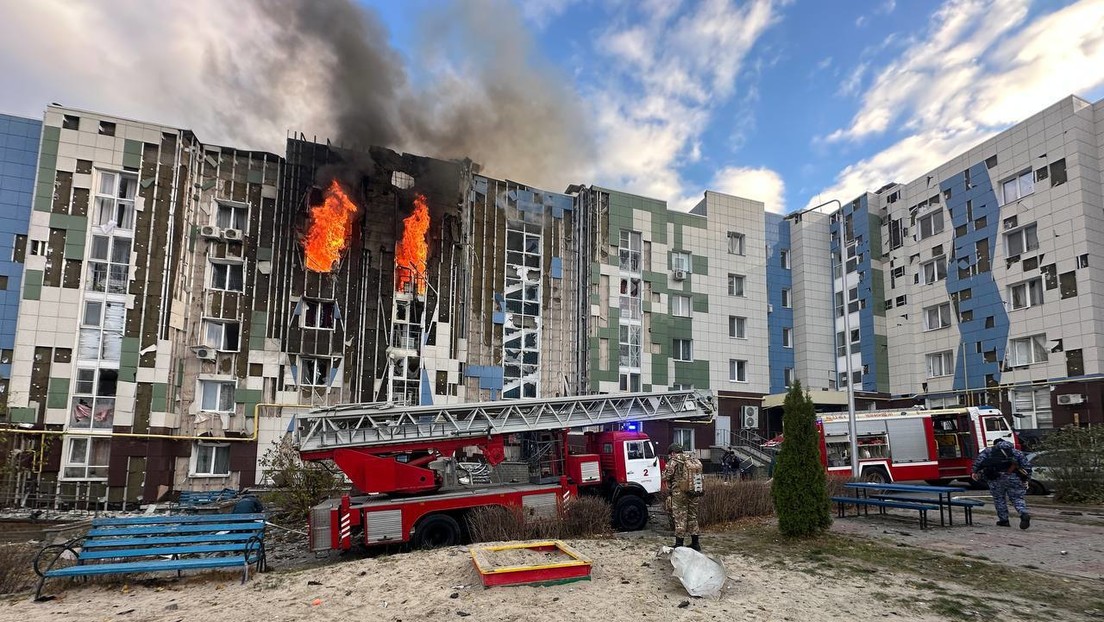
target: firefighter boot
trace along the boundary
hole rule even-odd
[[[674,548],[684,547],[684,538],[680,537],[676,537],[674,545]]]
[[[696,551],[701,551],[699,540],[699,535],[692,535],[692,540],[689,548],[690,548]]]

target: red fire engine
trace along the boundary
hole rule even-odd
[[[1018,440],[999,409],[983,406],[929,410],[917,409],[856,412],[857,444],[861,476],[864,480],[882,482],[924,480],[934,484],[969,478],[974,457],[997,438],[1006,438],[1018,446]],[[830,473],[845,476],[851,473],[849,423],[849,414],[845,412],[818,413],[818,423],[822,460]]]
[[[613,524],[624,531],[644,528],[648,518],[647,506],[661,487],[661,461],[653,443],[638,428],[640,422],[675,419],[709,421],[716,407],[711,392],[689,390],[679,391],[406,407],[384,404],[360,404],[318,409],[297,418],[296,439],[303,460],[331,460],[350,478],[354,492],[318,504],[310,514],[311,550],[347,550],[357,543],[370,546],[408,542],[423,548],[452,545],[461,540],[467,512],[477,507],[519,507],[537,515],[553,515],[576,495],[601,495],[613,503]],[[606,431],[571,432],[585,428]]]

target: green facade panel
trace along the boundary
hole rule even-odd
[[[10,407],[8,413],[11,423],[27,423],[32,424],[36,423],[37,417],[36,409],[29,407]]]
[[[265,346],[265,337],[268,313],[264,311],[253,311],[250,325],[249,346],[251,350],[263,350]]]
[[[169,387],[167,383],[156,383],[151,383],[151,410],[163,412],[168,411]]]
[[[43,280],[44,272],[40,270],[27,269],[24,273],[23,288],[23,299],[30,300],[40,300]]]
[[[872,315],[881,317],[885,317],[885,294],[884,275],[883,271],[879,269],[871,268],[870,272],[871,276]]]
[[[668,380],[668,367],[669,357],[665,354],[652,354],[651,377],[653,385],[658,385],[665,386],[671,384]]]
[[[705,275],[709,275],[708,257],[702,255],[694,254],[692,257],[692,273],[696,274]]]
[[[709,312],[708,295],[704,294],[695,294],[692,299],[694,313],[702,313],[704,314]]]
[[[70,378],[59,378],[51,377],[48,382],[47,401],[47,407],[65,409],[68,405],[68,398],[70,382]]]

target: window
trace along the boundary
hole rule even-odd
[[[222,229],[235,229],[243,231],[247,228],[248,220],[248,205],[241,203],[220,200],[216,200],[216,225]]]
[[[1031,224],[1017,230],[1006,233],[1005,238],[1006,248],[1008,257],[1012,257],[1038,249],[1039,245],[1037,233],[1037,224]]]
[[[1048,358],[1047,343],[1045,333],[1011,340],[1008,353],[1011,367],[1024,366],[1040,362],[1045,362]]]
[[[95,199],[95,223],[105,231],[109,232],[114,229],[133,230],[135,217],[134,204],[138,177],[110,172],[101,172]]]
[[[730,231],[727,235],[728,243],[728,254],[745,255],[745,238],[744,234]]]
[[[643,301],[642,290],[642,280],[638,278],[622,278],[620,281],[619,310],[621,319],[634,320],[638,321],[642,319],[642,305]]]
[[[782,346],[785,348],[793,348],[793,328],[787,327],[782,328]]]
[[[619,329],[619,367],[638,368],[641,366],[641,356],[642,352],[641,341],[641,325],[633,324],[620,324]]]
[[[1059,286],[1061,299],[1066,299],[1078,296],[1077,280],[1075,271],[1059,274]]]
[[[683,428],[674,428],[672,431],[672,435],[673,443],[677,443],[682,446],[684,450],[688,451],[695,450],[693,429]]]
[[[1014,421],[1018,422],[1016,427],[1025,428],[1048,428],[1053,426],[1053,420],[1051,406],[1051,397],[1049,388],[1044,387],[1039,389],[1010,390],[1010,400],[1012,407]]]
[[[335,326],[335,320],[337,313],[336,301],[316,300],[303,298],[300,303],[301,326],[305,328],[324,329],[333,329]]]
[[[931,284],[946,278],[946,261],[945,256],[940,256],[933,260],[925,263],[921,265],[921,271],[924,284]]]
[[[926,355],[927,360],[928,378],[947,376],[953,374],[953,353],[949,351]]]
[[[747,339],[747,317],[729,316],[729,330],[730,338]]]
[[[110,432],[112,428],[118,378],[118,369],[78,368],[75,383],[68,426],[69,430],[99,430]]]
[[[792,299],[791,301],[792,290],[784,287],[781,291],[781,306],[784,308],[792,308]]]
[[[78,360],[87,361],[120,361],[125,315],[125,303],[99,300],[86,300],[82,313],[77,355]]]
[[[944,218],[942,209],[940,209],[918,219],[919,229],[919,239],[922,240],[942,232],[944,229]]]
[[[673,295],[671,299],[672,315],[679,317],[691,317],[691,297],[684,295]]]
[[[745,360],[730,359],[729,363],[730,369],[730,381],[735,382],[747,382],[747,361]]]
[[[1003,203],[1008,203],[1017,200],[1034,192],[1034,181],[1032,171],[1029,170],[1002,182],[1001,185],[1003,196]]]
[[[129,238],[113,236],[92,235],[88,264],[88,281],[85,288],[90,291],[117,294],[126,294],[129,276],[131,242]]]
[[[950,303],[944,303],[942,304],[924,308],[924,330],[928,331],[945,328],[951,326],[951,307]]]
[[[299,357],[299,370],[300,374],[299,383],[303,386],[328,386],[331,374],[336,367],[334,360],[330,358],[308,357]]]
[[[29,254],[36,256],[47,256],[49,253],[49,245],[47,241],[43,240],[31,240]]]
[[[641,233],[633,231],[622,230],[620,233],[619,254],[620,269],[628,272],[639,273],[641,270],[641,259],[643,243]]]
[[[784,386],[791,387],[794,383],[794,368],[786,367],[788,368],[784,368]]]
[[[235,392],[235,383],[231,382],[208,380],[201,380],[200,389],[201,396],[200,409],[204,411],[225,412],[233,412],[235,408],[234,396]]]
[[[211,272],[210,283],[210,289],[237,292],[244,292],[244,266],[240,263],[232,263],[218,262],[212,260],[210,263]]]
[[[110,439],[91,437],[67,437],[68,448],[65,454],[66,461],[63,472],[63,479],[106,479],[110,452]]]
[[[64,115],[63,118],[62,129],[79,130],[79,117],[74,115]]]
[[[728,274],[728,292],[730,296],[744,297],[745,295],[744,287],[745,283],[745,279],[744,275]]]
[[[621,373],[619,379],[619,386],[621,391],[638,392],[641,390],[641,375],[638,373]]]
[[[239,350],[239,337],[240,327],[239,322],[215,320],[203,320],[203,345],[217,350],[234,352]]]
[[[1035,278],[1027,281],[1012,285],[1009,289],[1011,305],[1013,310],[1026,308],[1039,305],[1043,303],[1043,286],[1041,278]]]
[[[693,361],[692,346],[692,340],[686,339],[674,339],[672,342],[672,358],[677,361]]]
[[[780,251],[780,259],[781,267],[785,269],[791,269],[790,252],[787,248]]]
[[[672,252],[672,269],[678,271],[691,272],[692,261],[690,252]]]
[[[190,474],[192,476],[229,476],[230,443],[213,443],[197,442],[193,447]]]

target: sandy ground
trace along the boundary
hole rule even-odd
[[[915,576],[880,575],[876,590],[865,575],[820,572],[801,562],[763,565],[763,561],[736,553],[720,556],[731,577],[720,599],[690,598],[673,574],[670,560],[656,554],[667,538],[651,531],[605,540],[569,542],[593,561],[592,580],[548,587],[515,586],[484,589],[473,568],[467,547],[364,558],[317,560],[304,566],[309,557],[287,549],[291,539],[274,539],[273,570],[242,585],[234,574],[197,573],[181,580],[165,577],[121,583],[47,584],[46,593],[57,595],[52,601],[35,603],[23,596],[0,602],[0,620],[25,622],[118,620],[169,621],[241,619],[266,621],[352,619],[389,621],[463,618],[499,621],[524,620],[774,620],[799,622],[809,620],[942,620],[926,605],[934,597],[917,586]],[[1098,513],[1063,514],[1063,509],[1038,507],[1032,530],[998,529],[984,512],[976,515],[976,525],[919,531],[914,514],[893,519],[853,518],[836,520],[832,531],[868,538],[880,538],[953,554],[962,551],[980,552],[997,562],[1096,580],[1104,579],[1104,517]],[[1002,603],[990,595],[974,594],[996,604],[1003,617],[1031,615],[1030,605]],[[724,534],[706,534],[704,544]],[[1097,619],[1092,611],[1083,619]]]

